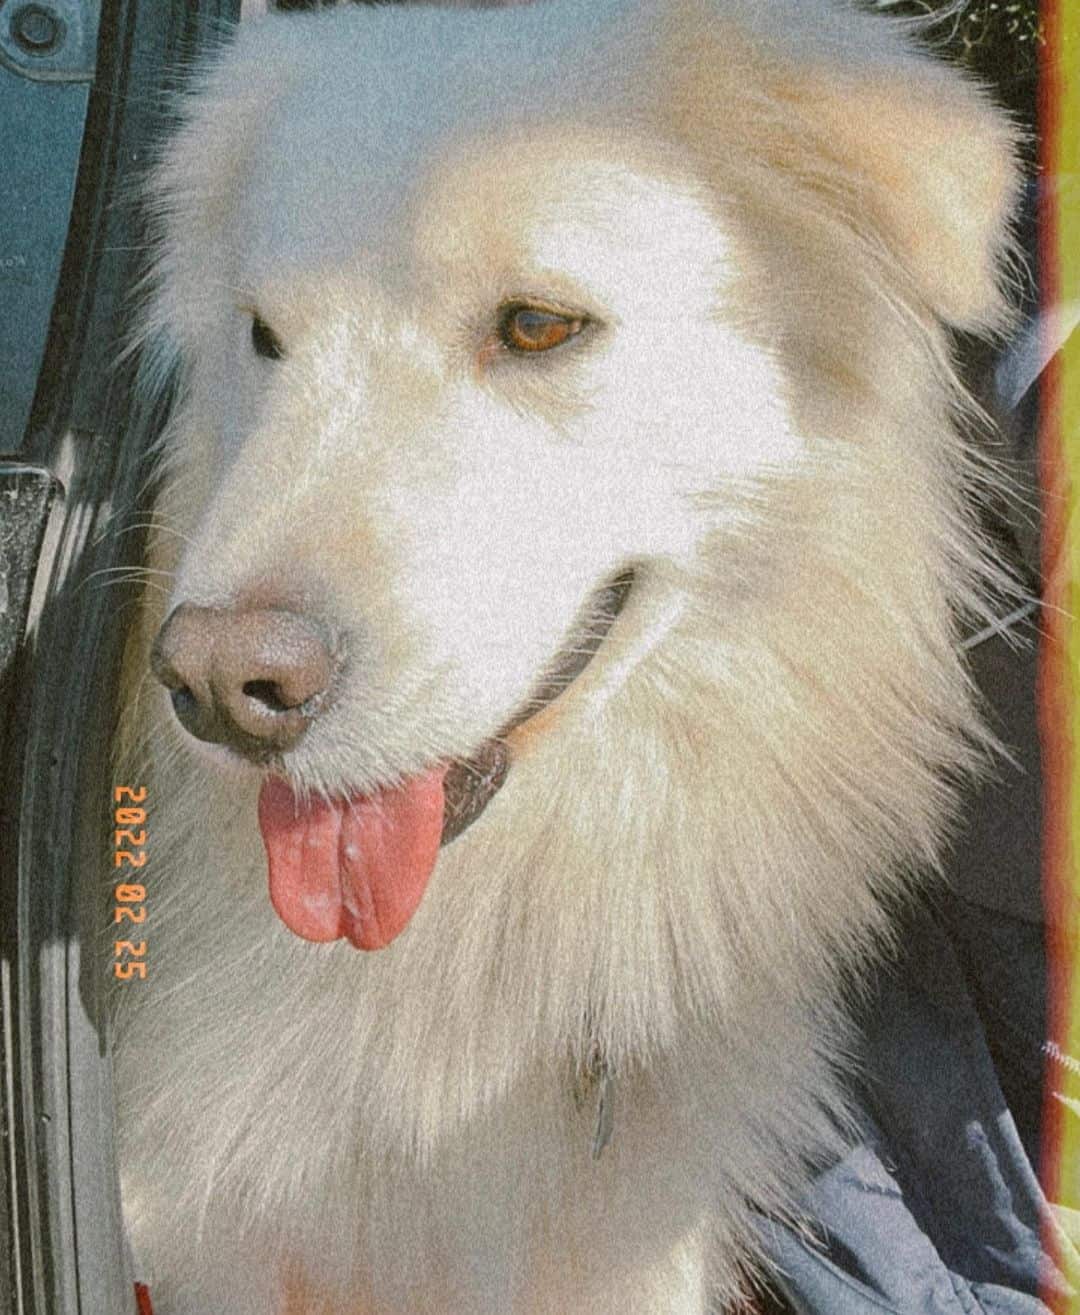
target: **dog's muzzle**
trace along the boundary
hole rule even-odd
[[[176,608],[161,627],[151,650],[151,667],[158,680],[169,690],[173,709],[182,726],[198,740],[228,747],[257,765],[280,768],[282,755],[297,747],[311,725],[332,703],[333,686],[341,663],[341,653],[329,640],[322,626],[310,617],[279,607],[205,607],[185,602]],[[467,759],[451,762],[444,777],[445,807],[441,844],[452,841],[477,819],[505,781],[511,761],[506,736],[541,711],[571,685],[590,662],[625,604],[634,576],[627,570],[596,591],[589,601],[590,627],[555,658],[538,687],[517,712]]]

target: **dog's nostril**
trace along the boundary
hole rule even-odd
[[[198,710],[198,701],[192,690],[186,686],[181,685],[171,691],[170,697],[175,713],[184,725],[195,716]]]
[[[270,713],[285,713],[295,707],[299,707],[305,700],[301,699],[299,704],[287,701],[280,686],[276,682],[267,680],[249,680],[242,685],[242,693],[249,698],[261,703]]]

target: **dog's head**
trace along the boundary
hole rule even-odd
[[[168,449],[165,525],[186,539],[153,660],[182,725],[226,759],[267,775],[260,808],[277,908],[302,935],[382,945],[405,924],[422,893],[440,844],[481,812],[516,759],[556,736],[570,755],[596,707],[618,697],[679,636],[710,636],[721,681],[786,612],[827,632],[837,597],[858,625],[857,581],[833,579],[859,558],[887,612],[959,579],[967,546],[954,501],[959,457],[940,450],[948,403],[940,325],[988,328],[1001,313],[995,273],[1012,185],[1008,130],[970,85],[907,48],[890,25],[836,4],[789,0],[554,0],[500,12],[417,7],[342,11],[254,24],[209,73],[155,181],[163,234],[152,320],[184,364],[185,394]],[[931,598],[926,627],[946,626]]]

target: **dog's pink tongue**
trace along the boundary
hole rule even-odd
[[[386,947],[404,928],[420,903],[438,854],[443,823],[445,767],[414,777],[403,786],[341,800],[301,802],[286,781],[271,777],[262,787],[257,811],[268,858],[270,898],[276,912],[293,932],[310,941],[329,941],[345,936],[358,948],[371,950]]]

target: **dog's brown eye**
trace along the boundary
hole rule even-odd
[[[279,339],[269,327],[259,316],[255,315],[252,320],[251,337],[252,345],[257,355],[266,359],[279,360],[284,357],[284,349]]]
[[[565,314],[528,304],[514,303],[505,308],[499,321],[499,337],[505,347],[517,352],[543,352],[558,346],[580,333],[587,322],[584,317]]]

